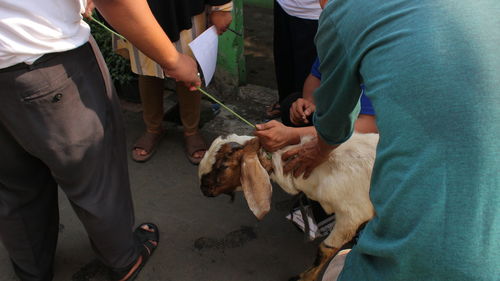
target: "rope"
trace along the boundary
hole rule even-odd
[[[90,17],[90,19],[99,25],[104,28],[109,32],[115,35],[124,40],[126,40],[126,38],[114,31],[108,27],[104,24],[94,18],[92,14]]]
[[[199,91],[220,105],[231,113],[238,118],[251,127],[255,129],[257,127],[256,126],[238,114],[218,100],[207,92],[202,89],[199,87],[197,87],[198,92]],[[109,32],[115,35],[124,40],[126,40],[126,38],[109,28],[104,24],[100,22],[91,15],[90,19],[104,28]],[[233,30],[229,29],[237,34],[239,34]]]
[[[197,87],[198,90],[205,95],[223,107],[231,113],[250,126],[255,129],[256,127],[255,125],[249,122],[249,121],[242,117],[238,114],[228,107],[211,95],[199,87]]]

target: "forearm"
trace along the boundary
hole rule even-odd
[[[290,127],[292,134],[288,143],[288,145],[292,145],[300,143],[302,136],[310,135],[313,136],[317,136],[317,134],[316,130],[314,126],[308,126],[304,127]]]
[[[339,144],[333,145],[332,145],[328,143],[318,135],[317,138],[317,142],[318,150],[320,151],[319,155],[327,155],[333,150],[339,146]]]
[[[376,120],[374,115],[362,114],[361,113],[355,123],[355,131],[361,133],[378,133],[378,129],[376,124]]]
[[[170,40],[156,20],[153,15],[146,0],[94,0],[94,3],[98,10],[115,29],[141,51],[164,68],[169,69],[176,66],[176,63],[179,58],[179,54]]]
[[[321,80],[311,74],[309,74],[304,83],[303,90],[303,98],[311,102],[313,102],[313,93],[320,85]]]

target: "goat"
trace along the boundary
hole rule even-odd
[[[272,187],[270,179],[277,183],[283,190],[292,195],[302,192],[311,199],[318,201],[327,214],[336,214],[336,222],[331,232],[324,241],[320,244],[315,262],[311,267],[292,280],[309,281],[315,280],[327,262],[348,242],[354,237],[359,227],[371,219],[374,215],[374,209],[369,197],[369,190],[371,173],[375,157],[375,149],[378,142],[378,134],[354,134],[350,139],[333,150],[327,160],[315,168],[306,180],[301,177],[295,178],[290,174],[284,176],[281,155],[286,151],[298,145],[286,147],[276,152],[269,158],[256,137],[231,135],[214,140],[201,162],[199,168],[200,187],[204,195],[210,197],[226,194],[233,196],[234,191],[242,190],[250,209],[260,221],[270,210]],[[299,145],[311,140],[311,137],[304,137]]]

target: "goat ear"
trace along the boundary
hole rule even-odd
[[[241,185],[249,207],[252,212],[260,221],[270,210],[271,203],[272,187],[268,173],[261,164],[256,153],[245,153],[242,158],[241,173]]]

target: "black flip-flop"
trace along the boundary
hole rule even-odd
[[[159,229],[155,224],[151,223],[143,223],[137,227],[134,232],[134,237],[136,241],[139,253],[138,259],[142,258],[139,265],[134,269],[137,263],[137,260],[130,265],[123,269],[117,270],[112,270],[110,278],[113,280],[117,280],[130,281],[135,280],[139,273],[152,255],[158,246],[159,240]],[[145,225],[149,227],[149,229],[154,231],[148,231],[142,228]],[[124,279],[127,275],[131,275],[128,278]],[[156,242],[156,245],[150,242],[152,241]],[[132,272],[130,271],[135,270]]]

